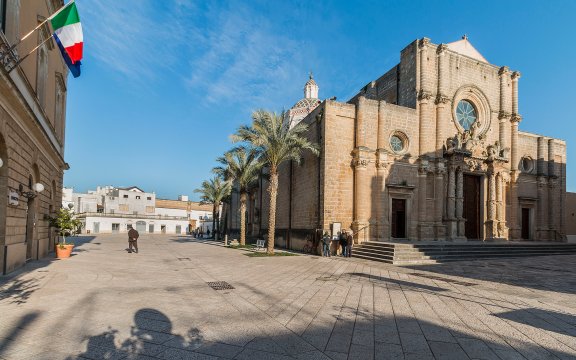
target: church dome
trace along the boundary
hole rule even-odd
[[[312,108],[315,108],[321,102],[319,99],[315,98],[304,98],[300,100],[290,109]]]

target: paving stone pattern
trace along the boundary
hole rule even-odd
[[[74,256],[66,260],[47,260],[30,263],[22,271],[0,279],[0,359],[335,359],[576,359],[576,255],[463,262],[436,265],[401,267],[358,259],[326,258],[306,255],[268,258],[247,257],[244,251],[225,248],[216,242],[164,235],[143,235],[139,241],[140,254],[126,253],[127,242],[123,235],[103,235],[94,237],[77,238]],[[207,283],[225,281],[235,289],[214,290]]]

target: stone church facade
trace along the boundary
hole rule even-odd
[[[518,88],[520,72],[491,64],[465,38],[449,44],[434,44],[427,38],[414,41],[401,51],[399,63],[379,78],[370,82],[348,102],[324,101],[315,107],[301,120],[310,125],[308,137],[321,145],[320,158],[306,152],[302,164],[287,163],[281,168],[277,218],[277,243],[291,248],[300,248],[306,238],[332,229],[334,225],[354,230],[356,241],[405,239],[414,240],[518,240],[565,241],[564,211],[566,194],[566,143],[562,140],[520,131],[521,115],[519,111]],[[255,235],[265,233],[267,211],[266,182],[263,178],[251,195],[247,229]],[[236,215],[231,210],[232,230]]]

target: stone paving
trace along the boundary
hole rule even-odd
[[[218,243],[173,236],[143,235],[139,241],[140,254],[127,254],[125,235],[102,235],[95,237],[76,238],[77,245],[74,256],[66,260],[47,260],[31,263],[22,271],[0,279],[0,359],[363,359],[576,359],[576,255],[452,263],[428,266],[401,267],[355,259],[296,256],[265,258],[247,257],[245,251],[224,248]],[[235,289],[213,290],[206,282],[227,281]]]

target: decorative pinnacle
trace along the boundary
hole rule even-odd
[[[467,34],[464,34],[462,37],[463,40],[467,40],[468,38]]]

